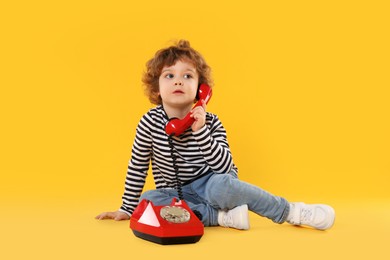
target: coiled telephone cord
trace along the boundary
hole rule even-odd
[[[171,152],[172,159],[175,172],[176,182],[176,187],[179,199],[182,200],[183,200],[182,186],[180,181],[179,178],[179,169],[177,165],[177,157],[175,153],[174,152],[173,140],[172,140],[173,135],[169,135],[168,140]]]

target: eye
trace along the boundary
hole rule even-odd
[[[189,79],[194,77],[190,74],[185,74],[184,77],[185,79]]]
[[[169,73],[168,72],[165,76],[165,78],[171,79],[175,76],[173,74]]]

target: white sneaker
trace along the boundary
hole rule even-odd
[[[242,230],[248,230],[249,228],[249,222],[248,207],[245,203],[245,205],[238,206],[228,211],[219,211],[218,214],[218,224],[221,226],[226,227],[230,227]]]
[[[321,204],[307,204],[300,202],[302,203],[290,203],[290,212],[286,221],[291,224],[296,225],[305,225],[321,230],[325,230],[330,228],[333,226],[335,217],[335,212],[333,208],[327,205]]]

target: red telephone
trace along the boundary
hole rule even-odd
[[[194,213],[193,213],[184,200],[175,201],[175,198],[169,206],[154,206],[152,202],[144,199],[139,204],[133,213],[130,222],[130,226],[135,236],[156,243],[164,245],[194,243],[198,242],[204,233],[204,229],[203,225]]]
[[[190,117],[192,113],[188,113],[183,119],[173,118],[169,121],[165,128],[166,133],[170,136],[173,135],[178,136],[180,135],[193,124],[195,120],[194,119]],[[194,108],[202,105],[201,100],[204,100],[207,104],[209,101],[212,95],[212,89],[206,84],[202,84],[199,86],[198,95],[198,101],[194,106]]]

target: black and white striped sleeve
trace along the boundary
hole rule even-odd
[[[216,173],[227,173],[231,170],[234,165],[230,149],[227,141],[226,132],[221,122],[216,115],[213,115],[210,124],[206,124],[204,127],[193,133],[193,134],[199,145],[201,151],[205,159],[212,170]]]
[[[145,114],[141,119],[138,125],[136,130],[136,134],[132,149],[132,153],[131,158],[129,161],[125,183],[125,189],[124,193],[122,197],[122,205],[120,211],[124,212],[131,215],[138,204],[139,198],[141,194],[144,187],[149,167],[151,156],[152,150],[152,146],[151,131],[153,123],[151,118],[149,114]]]

